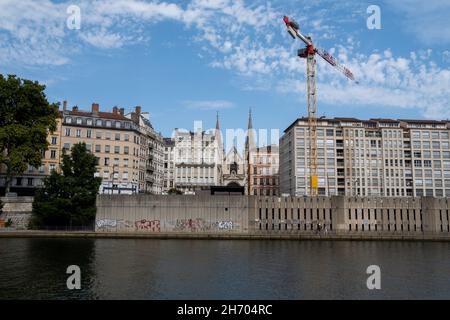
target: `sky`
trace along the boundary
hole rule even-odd
[[[182,1],[122,0],[71,1],[43,0],[0,0],[0,72],[38,81],[47,85],[46,93],[50,102],[68,101],[69,106],[77,105],[80,109],[89,110],[93,102],[99,103],[101,110],[111,110],[114,105],[130,110],[138,105],[149,114],[153,126],[165,136],[170,136],[175,128],[193,129],[194,121],[201,120],[205,129],[215,127],[216,111],[220,114],[221,129],[247,128],[248,108],[252,109],[254,127],[267,130],[279,129],[281,134],[296,118],[307,114],[305,61],[298,58],[295,52],[304,45],[289,36],[282,20],[285,14],[299,22],[301,32],[311,35],[316,45],[328,51],[355,74],[359,84],[348,80],[319,57],[317,63],[317,100],[318,116],[336,117],[418,119],[450,119],[450,0],[375,0],[369,1],[289,0],[255,1],[233,0],[186,0]],[[367,10],[371,4],[380,7],[381,29],[369,29],[367,23],[373,12]]]

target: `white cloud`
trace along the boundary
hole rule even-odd
[[[229,109],[235,107],[234,103],[229,101],[223,100],[189,100],[187,101],[183,101],[183,105],[189,109],[201,110],[206,111],[212,111],[225,109]]]
[[[281,92],[294,92],[304,99],[305,91],[305,62],[296,57],[295,52],[299,45],[288,36],[281,21],[284,13],[265,1],[221,0],[193,0],[176,4],[170,1],[114,0],[79,0],[82,16],[81,32],[65,29],[67,3],[55,3],[48,0],[0,0],[0,65],[14,64],[23,65],[61,65],[69,62],[74,51],[83,50],[83,45],[106,49],[118,48],[128,44],[147,40],[148,25],[168,20],[173,21],[193,32],[201,50],[198,54],[213,67],[225,69],[238,76],[246,85],[239,86],[244,90],[271,90],[276,88]],[[352,104],[376,107],[381,106],[419,109],[426,117],[448,117],[450,77],[448,68],[440,67],[432,61],[433,51],[427,48],[410,53],[407,57],[398,57],[389,49],[365,55],[355,53],[359,44],[352,34],[347,34],[342,43],[329,51],[353,71],[361,84],[356,87],[318,57],[318,100],[336,105]],[[404,14],[406,26],[425,43],[450,43],[450,26],[447,21],[450,4],[438,1],[401,0],[384,5]],[[303,12],[298,21],[302,28],[308,28],[316,40],[337,39],[335,26],[353,16],[360,8],[349,2],[323,1],[301,1],[297,4]],[[185,107],[206,110],[214,110],[233,107],[232,102],[221,100],[207,101],[185,101]],[[442,53],[442,60],[450,59],[448,50]],[[344,14],[336,15],[336,10],[343,10]]]

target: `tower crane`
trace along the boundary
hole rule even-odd
[[[332,66],[345,75],[349,79],[357,83],[353,74],[348,68],[338,63],[336,59],[328,52],[314,45],[312,38],[301,33],[298,25],[295,21],[291,20],[286,16],[284,16],[283,20],[286,25],[288,33],[295,39],[301,40],[307,47],[298,50],[298,56],[307,60],[307,79],[308,101],[308,118],[309,140],[309,163],[310,185],[310,196],[318,196],[318,188],[317,133],[317,116],[316,93],[316,77],[315,70],[316,60],[315,58],[316,54],[320,56]]]

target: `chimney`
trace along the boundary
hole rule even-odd
[[[93,103],[92,106],[92,113],[93,113],[97,114],[99,111],[99,104],[97,103]]]
[[[117,106],[114,106],[113,109],[113,114],[118,114],[119,110]]]
[[[78,110],[78,106],[73,106],[72,110],[73,112],[77,112]]]
[[[64,100],[63,103],[63,111],[66,112],[67,110],[67,100]]]
[[[141,113],[141,106],[136,106],[135,109],[135,113],[138,115],[142,114]]]
[[[120,115],[124,116],[125,110],[124,108],[120,108],[119,113],[120,111]]]

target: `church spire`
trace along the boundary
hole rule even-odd
[[[219,113],[217,110],[216,121],[216,130],[220,130],[219,117]]]

